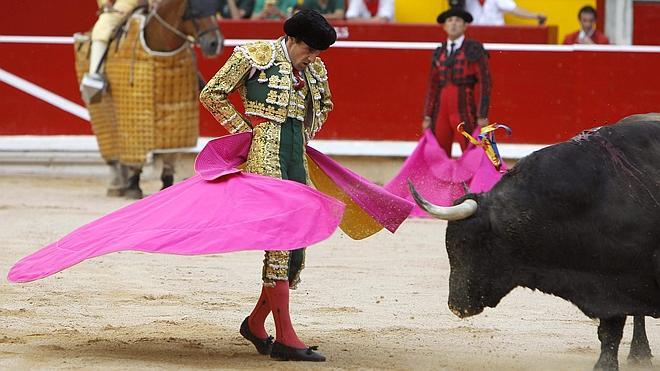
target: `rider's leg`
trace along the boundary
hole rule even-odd
[[[135,166],[123,165],[128,174],[127,188],[124,193],[124,197],[131,199],[141,199],[143,196],[143,192],[139,186],[140,180],[140,175],[142,170],[141,166]]]
[[[138,4],[138,0],[116,0],[111,8],[105,9],[100,15],[92,30],[91,36],[90,57],[90,61],[88,73],[83,76],[80,87],[83,99],[87,104],[100,101],[101,92],[106,88],[106,82],[103,76],[103,57],[107,50],[111,37],[116,30],[122,23],[125,18],[129,15]]]
[[[109,166],[111,174],[111,178],[110,183],[107,190],[107,195],[112,197],[116,197],[123,196],[126,189],[128,185],[128,168],[120,165],[119,160],[112,160],[107,162]]]
[[[92,40],[90,54],[90,59],[88,75],[89,74],[103,73],[103,67],[101,64],[103,55],[104,55],[108,47],[108,42],[101,40]]]

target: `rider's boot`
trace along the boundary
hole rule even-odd
[[[93,40],[91,43],[89,72],[84,75],[80,84],[80,89],[82,100],[87,104],[98,103],[101,99],[103,91],[107,88],[107,82],[102,73],[102,59],[108,47],[106,42],[97,40]]]

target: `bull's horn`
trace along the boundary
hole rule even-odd
[[[469,217],[476,212],[478,205],[476,201],[472,199],[467,199],[458,205],[446,207],[435,205],[429,202],[420,195],[416,190],[412,182],[408,178],[408,184],[412,195],[418,205],[430,214],[437,218],[449,221],[461,220]]]

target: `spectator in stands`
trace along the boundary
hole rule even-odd
[[[394,20],[394,0],[349,0],[348,7],[346,14],[346,19],[351,20],[369,21],[378,22],[390,22]]]
[[[540,25],[544,24],[547,18],[545,14],[531,12],[518,6],[514,0],[465,0],[465,9],[474,16],[474,25],[492,25],[499,26],[505,24],[504,17],[504,13],[510,13],[522,18],[532,19],[536,19]]]
[[[602,33],[595,28],[597,16],[596,10],[591,6],[583,6],[578,13],[578,17],[581,27],[579,31],[566,35],[563,44],[609,44],[609,39]]]
[[[480,42],[465,37],[466,25],[473,21],[473,17],[460,7],[453,7],[438,16],[437,20],[442,26],[447,35],[447,41],[434,51],[432,60],[422,125],[423,129],[431,128],[441,146],[450,157],[452,144],[455,139],[464,151],[468,143],[466,139],[457,131],[457,125],[463,121],[467,133],[472,133],[477,126],[482,127],[488,125],[488,115],[490,102],[491,82],[490,72],[488,64],[488,53]]]
[[[344,0],[303,0],[302,8],[312,9],[322,14],[327,20],[334,19],[344,19]]]
[[[293,13],[294,8],[297,6],[297,0],[256,0],[252,16],[252,19],[266,19],[283,20],[289,18]]]
[[[255,0],[221,0],[220,2],[221,6],[220,11],[222,18],[231,19],[247,19],[251,18],[252,14],[255,4]]]

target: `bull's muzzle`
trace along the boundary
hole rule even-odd
[[[449,304],[448,303],[449,308],[453,314],[460,318],[465,318],[476,315],[482,312],[484,308],[480,309],[479,309],[458,308]]]

